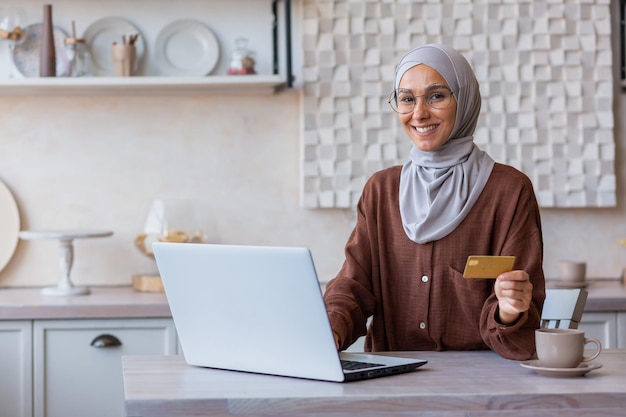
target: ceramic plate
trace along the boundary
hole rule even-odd
[[[4,183],[0,181],[0,271],[6,266],[12,257],[19,239],[20,219],[18,208],[13,196],[9,189]]]
[[[92,69],[93,75],[100,76],[113,76],[115,72],[112,56],[111,47],[114,42],[121,44],[123,43],[123,36],[125,36],[127,43],[130,36],[135,34],[139,35],[135,43],[136,51],[136,58],[133,67],[133,73],[137,73],[140,63],[143,59],[145,52],[145,41],[143,36],[137,28],[131,23],[125,19],[113,17],[108,17],[96,21],[88,27],[83,35],[92,56],[93,65]]]
[[[15,46],[12,54],[12,58],[17,71],[25,77],[39,77],[40,59],[40,45],[41,31],[43,26],[42,22],[28,26],[24,29],[26,36],[24,42]],[[64,40],[68,35],[61,29],[55,26],[53,31],[55,47],[56,63],[56,76],[63,76],[67,75],[69,68],[69,61],[65,51]]]
[[[168,25],[158,34],[155,45],[155,59],[160,72],[165,75],[180,76],[200,76],[208,74],[215,68],[219,58],[219,43],[214,33],[201,22],[193,20],[179,20]]]
[[[536,372],[541,375],[555,377],[565,377],[582,376],[591,371],[602,367],[602,364],[596,363],[581,363],[577,368],[551,368],[543,367],[538,360],[529,360],[531,361],[522,362],[520,365]]]

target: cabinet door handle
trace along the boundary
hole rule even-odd
[[[97,348],[116,347],[122,345],[122,342],[116,337],[112,335],[108,334],[103,334],[93,339],[90,345]]]

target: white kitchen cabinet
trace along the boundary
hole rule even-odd
[[[30,321],[0,321],[0,417],[32,416],[32,325]]]
[[[603,348],[607,349],[622,348],[626,347],[626,345],[618,346],[618,315],[622,315],[622,322],[626,313],[606,312],[584,312],[578,327],[579,329],[584,330],[586,336],[597,338],[601,343]],[[622,334],[625,328],[622,325]]]
[[[123,417],[123,384],[121,366],[121,356],[126,355],[176,354],[176,334],[173,322],[170,318],[142,318],[138,319],[84,319],[62,320],[34,320],[33,333],[34,417]]]

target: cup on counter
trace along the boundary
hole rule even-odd
[[[135,46],[131,44],[112,44],[112,56],[114,65],[115,75],[118,76],[131,76],[135,58],[136,52]]]
[[[598,357],[602,349],[600,341],[592,337],[585,337],[584,331],[577,329],[537,329],[535,332],[536,350],[540,365],[547,368],[576,368],[583,362],[588,362]],[[584,347],[591,342],[596,345],[595,351],[588,356],[584,356]]]
[[[581,282],[585,281],[586,275],[586,262],[570,261],[566,260],[562,260],[558,262],[558,277],[561,281],[574,283]]]

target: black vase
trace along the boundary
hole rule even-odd
[[[44,8],[43,22],[40,41],[41,41],[40,48],[40,77],[56,77],[56,57],[53,28],[52,13],[52,5],[45,3]]]

